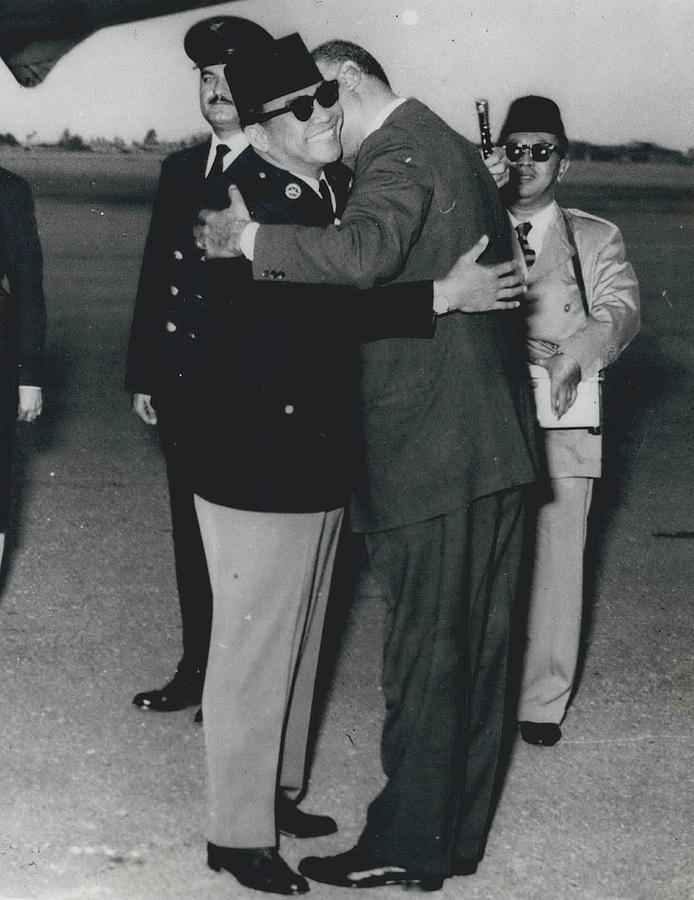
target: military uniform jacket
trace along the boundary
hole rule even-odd
[[[515,312],[441,316],[433,340],[387,340],[365,345],[362,352],[359,469],[352,509],[354,528],[363,531],[383,530],[424,520],[462,506],[474,498],[529,483],[536,478],[534,410],[522,343],[523,324]],[[495,262],[512,257],[509,225],[495,186],[473,146],[417,100],[408,100],[392,112],[383,125],[363,141],[356,162],[354,187],[340,226],[317,233],[292,227],[259,230],[255,241],[254,272],[257,278],[333,282],[361,286],[442,277],[458,258],[485,233],[491,239],[482,261]]]
[[[158,365],[149,379],[157,408],[178,421],[179,443],[197,493],[213,503],[262,511],[306,512],[334,508],[344,504],[353,452],[356,389],[356,342],[360,337],[376,338],[384,327],[388,333],[432,334],[431,285],[406,287],[382,304],[373,304],[354,291],[329,287],[253,282],[250,263],[242,259],[202,261],[189,231],[200,204],[200,180],[175,222],[178,233],[159,254],[169,283],[158,287],[158,311],[151,318],[150,340],[159,348]],[[316,227],[332,221],[319,196],[302,180],[261,160],[249,147],[227,169],[219,189],[219,206],[224,205],[229,182],[238,185],[253,217],[260,222],[299,222]],[[137,306],[143,304],[143,281],[150,277],[143,263],[132,337],[128,382],[133,391],[148,367],[137,325]],[[341,212],[349,185],[350,171],[340,164],[325,168]],[[181,155],[175,155],[167,169],[182,162]],[[150,230],[148,246],[159,243]]]
[[[526,276],[527,292],[524,304],[527,315],[528,337],[551,341],[559,345],[559,350],[579,363],[583,378],[591,377],[611,364],[628,345],[639,329],[640,317],[639,287],[631,265],[626,261],[624,243],[619,230],[613,223],[576,209],[564,210],[571,222],[585,285],[590,316],[586,316],[572,261],[574,250],[567,236],[565,223],[557,206],[555,217],[547,229],[541,250]],[[543,432],[550,477],[584,476],[599,477],[601,473],[602,436],[591,434],[585,429],[549,429]]]

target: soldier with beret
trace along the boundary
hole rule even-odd
[[[205,315],[200,298],[204,294],[207,272],[192,238],[191,228],[201,206],[217,206],[217,194],[225,205],[227,186],[234,178],[236,160],[247,146],[224,75],[224,65],[239,51],[273,40],[263,28],[250,20],[231,16],[217,16],[200,21],[191,27],[184,38],[184,49],[199,71],[200,111],[213,131],[207,141],[171,154],[163,162],[143,258],[131,330],[125,387],[132,392],[133,411],[148,425],[158,424],[166,460],[172,521],[174,555],[182,625],[183,654],[173,678],[162,688],[138,693],[132,701],[140,708],[165,712],[200,704],[208,651],[212,604],[205,557],[194,509],[192,488],[183,463],[181,423],[188,420],[183,410],[195,400],[191,372],[197,365],[197,332],[205,326]]]
[[[543,432],[550,484],[540,484],[535,495],[537,514],[526,649],[518,715],[522,739],[533,744],[550,747],[561,738],[561,724],[574,688],[583,606],[583,561],[588,518],[594,481],[601,473],[602,435],[577,422],[572,424],[567,414],[575,407],[581,381],[597,375],[617,358],[639,330],[639,288],[618,228],[614,224],[580,210],[559,208],[554,196],[569,167],[567,138],[559,108],[550,98],[532,95],[513,100],[499,136],[510,165],[510,180],[503,194],[517,239],[516,254],[525,267],[527,292],[524,304],[529,359],[549,374],[551,410],[556,417]]]

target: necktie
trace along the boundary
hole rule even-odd
[[[226,144],[221,143],[217,146],[215,158],[206,179],[208,181],[216,180],[223,172],[223,161],[230,149]]]
[[[223,170],[223,161],[225,157],[231,149],[225,144],[220,143],[217,147],[215,157],[209,172],[205,179],[204,186],[201,199],[201,203],[204,208],[216,209],[221,209],[228,205],[228,197],[227,190],[222,181]]]
[[[326,179],[321,179],[319,182],[319,189],[320,193],[326,213],[329,217],[330,222],[333,222],[335,218],[335,212],[332,199]]]
[[[530,268],[534,263],[536,259],[536,254],[528,242],[527,236],[532,227],[531,222],[524,222],[517,225],[515,228],[527,268]]]

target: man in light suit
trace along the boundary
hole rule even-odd
[[[388,599],[383,685],[387,705],[381,757],[389,782],[369,808],[367,824],[356,847],[334,857],[304,859],[299,870],[316,881],[355,888],[407,883],[434,890],[450,875],[473,873],[483,853],[501,749],[510,625],[523,536],[524,488],[535,480],[534,417],[516,311],[441,315],[432,340],[382,340],[362,348],[360,461],[351,511],[353,528],[365,534],[371,564],[381,579]],[[356,156],[355,183],[340,225],[318,231],[286,226],[242,226],[243,211],[233,202],[230,211],[207,214],[198,234],[210,257],[236,254],[242,239],[258,280],[271,283],[310,282],[361,286],[439,278],[484,234],[490,239],[482,260],[497,264],[512,257],[509,222],[477,150],[420,102],[396,97],[378,61],[357,45],[335,40],[313,52],[325,80],[337,79],[345,118],[342,139],[345,156]]]
[[[17,420],[31,422],[42,412],[42,386],[46,317],[42,281],[43,261],[30,186],[25,179],[0,167],[0,555],[2,559],[9,516],[13,439]]]
[[[518,250],[526,265],[526,316],[529,357],[549,372],[551,403],[560,427],[544,430],[544,442],[551,485],[539,488],[535,556],[530,595],[527,644],[518,715],[523,740],[548,747],[561,739],[561,725],[574,687],[583,601],[583,560],[588,516],[594,481],[601,473],[602,436],[583,428],[562,428],[560,419],[575,404],[579,382],[597,374],[615,361],[639,329],[639,288],[617,226],[577,209],[561,210],[555,200],[556,191],[569,166],[567,139],[559,109],[551,99],[527,95],[512,102],[499,137],[510,163],[510,182],[503,192],[518,239]]]
[[[193,493],[182,457],[181,424],[187,404],[194,402],[191,382],[197,363],[196,334],[202,312],[201,299],[207,287],[207,272],[192,238],[192,227],[201,206],[216,206],[220,195],[224,204],[229,183],[236,177],[236,161],[247,146],[224,75],[224,66],[237,51],[273,40],[258,24],[238,17],[216,16],[194,24],[183,39],[186,53],[199,70],[199,97],[201,113],[213,131],[205,142],[169,155],[163,162],[144,253],[132,323],[126,374],[126,388],[132,392],[133,411],[149,426],[158,424],[166,460],[171,510],[174,556],[181,615],[183,654],[173,678],[162,688],[137,693],[132,702],[143,709],[165,712],[200,704],[207,660],[212,611],[212,598],[204,552],[193,504]],[[186,314],[176,325],[170,316],[172,301]]]

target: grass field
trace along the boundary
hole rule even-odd
[[[6,150],[0,153],[0,166],[8,168],[29,179],[37,196],[61,196],[65,198],[90,199],[101,197],[132,199],[149,196],[155,187],[162,155],[155,153],[116,153],[68,152],[48,150]],[[574,161],[566,181],[568,187],[580,186],[592,195],[599,195],[601,191],[613,197],[619,194],[631,197],[652,196],[657,192],[670,197],[694,197],[694,166],[684,166],[653,164],[629,164]]]

